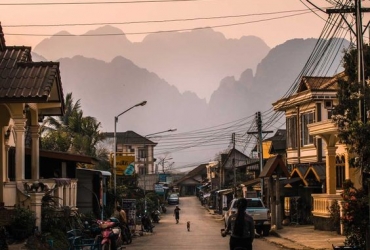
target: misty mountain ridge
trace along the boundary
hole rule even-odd
[[[271,104],[281,98],[296,80],[306,63],[318,39],[292,39],[270,50],[258,54],[259,46],[265,48],[264,43],[257,43],[256,47],[244,48],[240,45],[236,50],[242,51],[247,50],[254,50],[257,58],[253,62],[242,62],[244,57],[236,57],[235,61],[246,66],[239,67],[240,73],[231,73],[227,70],[221,70],[223,65],[227,62],[233,61],[232,55],[218,49],[219,44],[213,43],[215,47],[202,45],[197,32],[183,33],[158,34],[147,36],[142,43],[134,44],[136,49],[126,54],[132,54],[138,47],[142,48],[138,56],[131,55],[139,61],[150,64],[158,60],[157,68],[162,71],[161,75],[154,70],[141,66],[134,59],[120,55],[113,57],[110,62],[91,56],[77,55],[60,57],[61,70],[64,93],[72,92],[75,100],[81,99],[82,108],[85,115],[96,117],[102,124],[102,130],[110,133],[113,129],[115,116],[131,106],[144,100],[148,102],[144,107],[139,107],[123,115],[117,124],[117,131],[133,130],[143,135],[176,127],[180,133],[227,123],[241,118],[253,116],[255,112],[259,111],[263,112],[272,108]],[[210,91],[209,103],[205,98],[200,98],[196,91],[181,91],[175,83],[170,81],[163,75],[172,75],[187,75],[181,80],[203,82],[200,86]],[[197,153],[193,151],[188,155],[184,151],[170,154],[179,162],[178,157],[182,159],[181,162],[194,162],[200,157],[204,157],[205,153]],[[200,36],[209,37],[208,33],[231,46],[235,40],[227,39],[223,40],[223,35],[211,30],[202,30]],[[58,52],[59,39],[50,38],[47,46],[56,55],[60,55],[65,52]],[[339,52],[327,76],[337,73],[342,56]],[[48,57],[41,53],[45,48],[46,44],[38,44],[36,52],[40,53],[39,58]],[[217,67],[221,68],[217,73],[219,79],[209,84],[211,77]],[[69,40],[69,46],[77,46],[84,38],[80,40]],[[93,53],[94,44],[90,44],[85,52]],[[209,90],[211,85],[218,85],[213,92]],[[189,47],[193,45],[198,48],[204,47],[202,51]],[[199,77],[189,74],[198,71]],[[194,54],[193,58],[202,60],[198,62],[192,58],[191,50]],[[216,51],[217,56],[211,56],[212,51]],[[99,39],[106,39],[101,37],[93,41],[97,44]],[[253,68],[245,65],[255,65],[255,74]],[[145,54],[152,55],[148,60]],[[181,71],[189,66],[193,68],[185,70]],[[163,53],[164,48],[170,53]],[[78,52],[78,47],[72,49]],[[188,37],[195,38],[188,41]],[[202,71],[206,76],[201,76]],[[133,44],[126,39],[131,46]],[[71,54],[70,50],[65,54]],[[163,35],[163,40],[159,39]]]
[[[213,91],[217,89],[222,78],[229,75],[240,75],[247,67],[255,70],[259,62],[266,56],[270,49],[262,39],[254,36],[243,37],[239,39],[227,39],[222,33],[209,29],[196,30],[185,32],[175,32],[152,34],[147,35],[142,42],[131,43],[120,29],[108,25],[78,36],[55,36],[45,39],[34,48],[34,52],[39,54],[50,60],[56,60],[67,57],[71,58],[76,55],[103,60],[109,62],[117,56],[122,56],[134,62],[137,66],[148,69],[178,88],[180,92],[191,91],[195,93],[201,98],[209,99]],[[122,34],[118,35],[103,36],[100,34]],[[90,36],[95,34],[100,36]]]

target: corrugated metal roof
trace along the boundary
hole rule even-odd
[[[42,103],[51,102],[60,103],[61,107],[57,109],[44,110],[47,115],[62,115],[64,111],[64,101],[58,62],[32,62],[31,51],[31,47],[23,46],[6,46],[3,31],[0,23],[0,102],[17,103],[24,103],[28,102],[37,103]]]

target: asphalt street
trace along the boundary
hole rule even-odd
[[[223,228],[224,222],[217,216],[210,214],[208,210],[201,205],[197,197],[180,197],[180,221],[177,225],[173,213],[174,205],[167,206],[167,214],[161,214],[161,221],[157,224],[155,226],[153,234],[146,234],[142,236],[134,238],[132,244],[126,246],[126,249],[139,250],[191,250],[228,250],[229,237],[222,238],[220,234],[220,229]],[[262,238],[254,240],[253,249],[256,250],[266,250],[285,249],[266,241]],[[187,231],[187,221],[190,221],[190,231]]]

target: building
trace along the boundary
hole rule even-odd
[[[154,148],[158,143],[153,142],[147,138],[140,135],[133,131],[127,131],[125,132],[120,132],[116,133],[116,139],[117,145],[116,149],[117,155],[117,185],[121,185],[133,178],[137,173],[138,179],[137,187],[147,190],[154,190],[154,184],[158,182],[158,171],[155,167]],[[114,133],[104,133],[105,138],[110,140],[114,139]],[[126,171],[131,163],[133,166],[133,171]]]
[[[335,123],[331,119],[333,106],[338,103],[337,94],[338,86],[337,79],[345,77],[343,72],[333,77],[302,77],[300,83],[296,92],[289,96],[281,99],[273,103],[274,110],[280,112],[284,112],[286,117],[287,143],[286,160],[292,178],[296,178],[300,186],[310,191],[312,199],[312,219],[316,229],[328,230],[327,226],[330,216],[328,208],[332,205],[335,200],[341,200],[342,184],[345,179],[350,179],[358,187],[360,186],[358,173],[356,174],[355,170],[349,167],[348,156],[345,145],[339,143],[338,138],[338,130]]]

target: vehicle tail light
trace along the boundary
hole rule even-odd
[[[269,209],[267,212],[267,219],[270,220],[271,220],[271,213]]]

